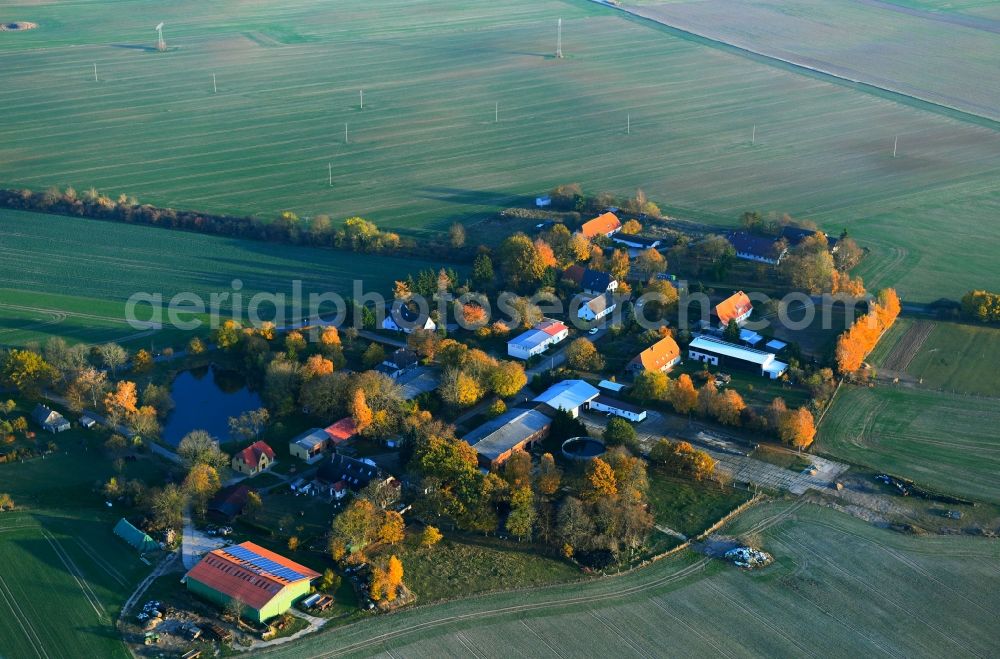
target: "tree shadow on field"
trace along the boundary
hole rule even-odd
[[[154,46],[143,45],[139,44],[110,44],[110,47],[122,49],[128,49],[137,50],[145,52],[157,52],[158,49]]]
[[[495,206],[522,206],[534,203],[534,199],[527,196],[504,192],[432,186],[423,188],[417,193],[419,197],[432,200],[464,205]]]

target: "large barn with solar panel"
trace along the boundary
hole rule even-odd
[[[287,611],[297,599],[309,593],[311,581],[318,578],[320,574],[251,542],[244,543],[215,550],[205,555],[201,561],[185,575],[184,580],[188,590],[223,607],[237,597],[245,604],[243,616],[261,622]]]

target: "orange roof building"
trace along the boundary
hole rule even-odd
[[[347,441],[355,436],[358,432],[356,424],[352,417],[346,417],[324,429],[329,436],[332,443],[337,445]]]
[[[604,236],[609,237],[621,230],[622,225],[618,217],[613,212],[606,212],[599,216],[584,223],[581,227],[580,232],[586,237],[591,239],[600,236]]]
[[[672,336],[666,336],[644,350],[631,361],[628,366],[629,370],[636,371],[662,372],[670,369],[681,361],[679,346]]]
[[[233,456],[231,466],[234,471],[252,476],[269,468],[275,459],[275,453],[269,445],[262,441],[258,441]]]
[[[297,599],[309,593],[311,582],[321,574],[251,542],[244,543],[214,550],[205,555],[182,579],[190,591],[222,607],[237,599],[244,603],[243,615],[259,622],[285,613]]]
[[[750,315],[753,309],[752,303],[747,295],[743,291],[739,291],[720,303],[715,307],[715,314],[719,319],[720,326],[726,327],[729,323],[732,320],[740,324],[746,320]]]

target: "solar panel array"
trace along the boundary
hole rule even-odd
[[[256,568],[255,571],[262,572],[267,572],[284,580],[291,582],[305,578],[305,576],[290,568],[264,557],[245,547],[237,546],[232,546],[224,549],[225,553],[235,558],[248,564],[249,568]]]

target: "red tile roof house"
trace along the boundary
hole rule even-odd
[[[346,417],[324,429],[329,437],[331,442],[335,447],[355,437],[358,433],[356,423],[352,417]]]
[[[735,320],[737,324],[742,324],[750,315],[753,309],[752,303],[747,295],[743,291],[739,291],[721,302],[715,307],[714,312],[719,321],[720,327],[724,328],[728,326],[730,320]]]
[[[666,336],[644,350],[628,363],[628,370],[636,372],[663,372],[668,371],[681,361],[679,346],[672,337]]]
[[[609,237],[620,231],[622,227],[620,220],[614,213],[608,212],[599,216],[584,223],[581,227],[580,232],[586,237],[591,239],[600,236],[604,236]]]
[[[252,476],[268,469],[275,460],[275,454],[273,450],[269,445],[262,441],[258,441],[233,456],[231,466],[234,471]]]
[[[242,615],[259,623],[284,613],[289,610],[295,601],[309,593],[312,581],[322,575],[317,572],[250,542],[214,550],[205,555],[182,579],[189,591],[222,607],[237,598],[244,604]]]

